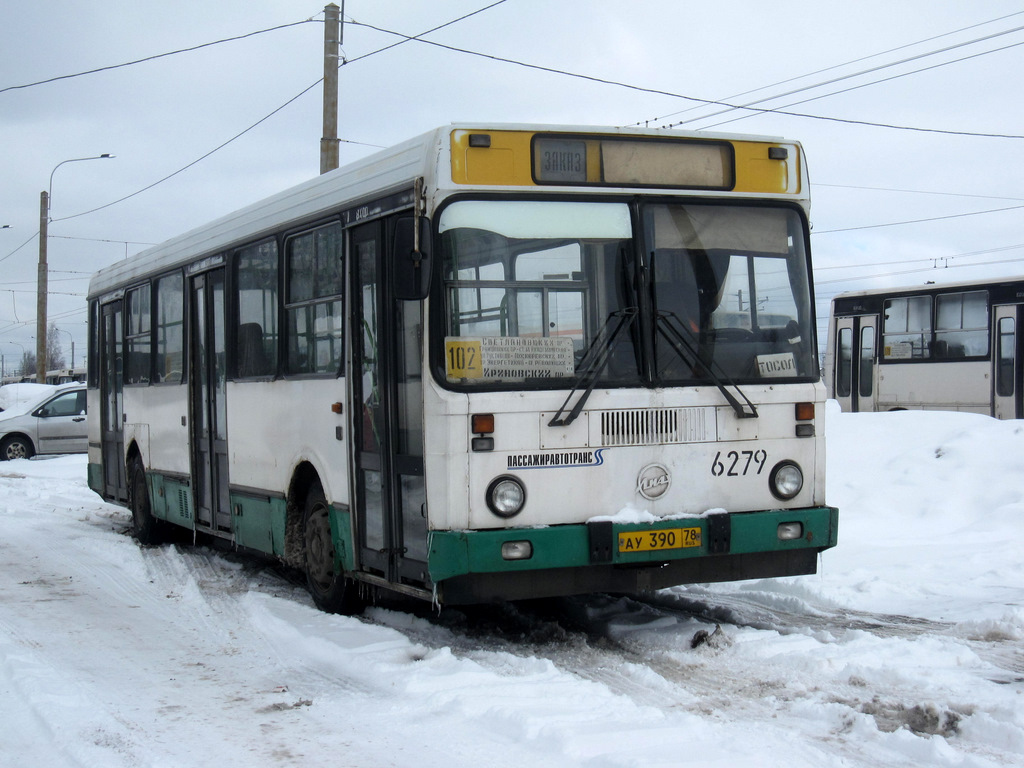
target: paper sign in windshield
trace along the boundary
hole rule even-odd
[[[760,376],[763,377],[791,377],[797,375],[795,360],[794,356],[791,352],[767,355],[758,355],[756,359]]]
[[[570,377],[574,375],[573,340],[568,337],[446,337],[445,342],[446,372],[449,378],[462,379],[515,379],[557,377]]]

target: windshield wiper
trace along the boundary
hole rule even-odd
[[[580,414],[595,385],[598,376],[607,365],[614,341],[623,328],[629,327],[636,319],[638,312],[637,307],[630,307],[610,313],[598,333],[581,360],[574,384],[563,404],[547,426],[564,427],[572,423]],[[563,416],[570,401],[575,393],[585,385],[585,390],[569,413]],[[609,332],[613,320],[617,321]]]
[[[706,363],[700,359],[699,353],[692,342],[697,340],[694,332],[686,327],[674,313],[666,311],[657,311],[657,326],[658,330],[681,359],[690,363],[692,369],[702,368],[716,386],[736,413],[738,418],[757,418],[758,414],[755,406],[737,385],[713,359]],[[743,403],[727,388],[730,386],[742,399]],[[714,372],[713,367],[718,367],[721,377]]]

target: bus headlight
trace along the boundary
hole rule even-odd
[[[496,515],[503,518],[511,518],[521,511],[525,503],[526,494],[523,486],[518,479],[510,476],[499,476],[492,481],[488,487],[486,497],[489,509]]]
[[[772,494],[782,500],[789,500],[796,496],[801,490],[803,486],[803,475],[801,469],[794,461],[783,461],[776,465],[772,470],[769,477],[769,484]]]

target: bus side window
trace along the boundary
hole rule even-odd
[[[841,328],[838,335],[837,356],[835,391],[837,397],[850,397],[852,390],[852,328]]]
[[[998,363],[996,383],[996,391],[999,396],[1012,396],[1014,392],[1014,377],[1016,344],[1015,333],[1015,319],[1007,317],[999,319],[998,328]]]
[[[873,366],[875,329],[871,326],[865,326],[861,328],[860,350],[859,357],[858,392],[861,397],[871,397],[873,387]]]

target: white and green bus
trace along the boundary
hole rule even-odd
[[[174,525],[277,558],[304,571],[316,605],[347,613],[379,587],[450,604],[598,592],[632,593],[680,584],[815,573],[820,552],[836,544],[838,511],[824,503],[824,390],[817,365],[808,232],[808,179],[801,145],[773,138],[642,130],[506,125],[457,125],[441,128],[264,200],[103,270],[92,278],[89,294],[89,483],[104,498],[130,506],[136,538],[154,543]]]

